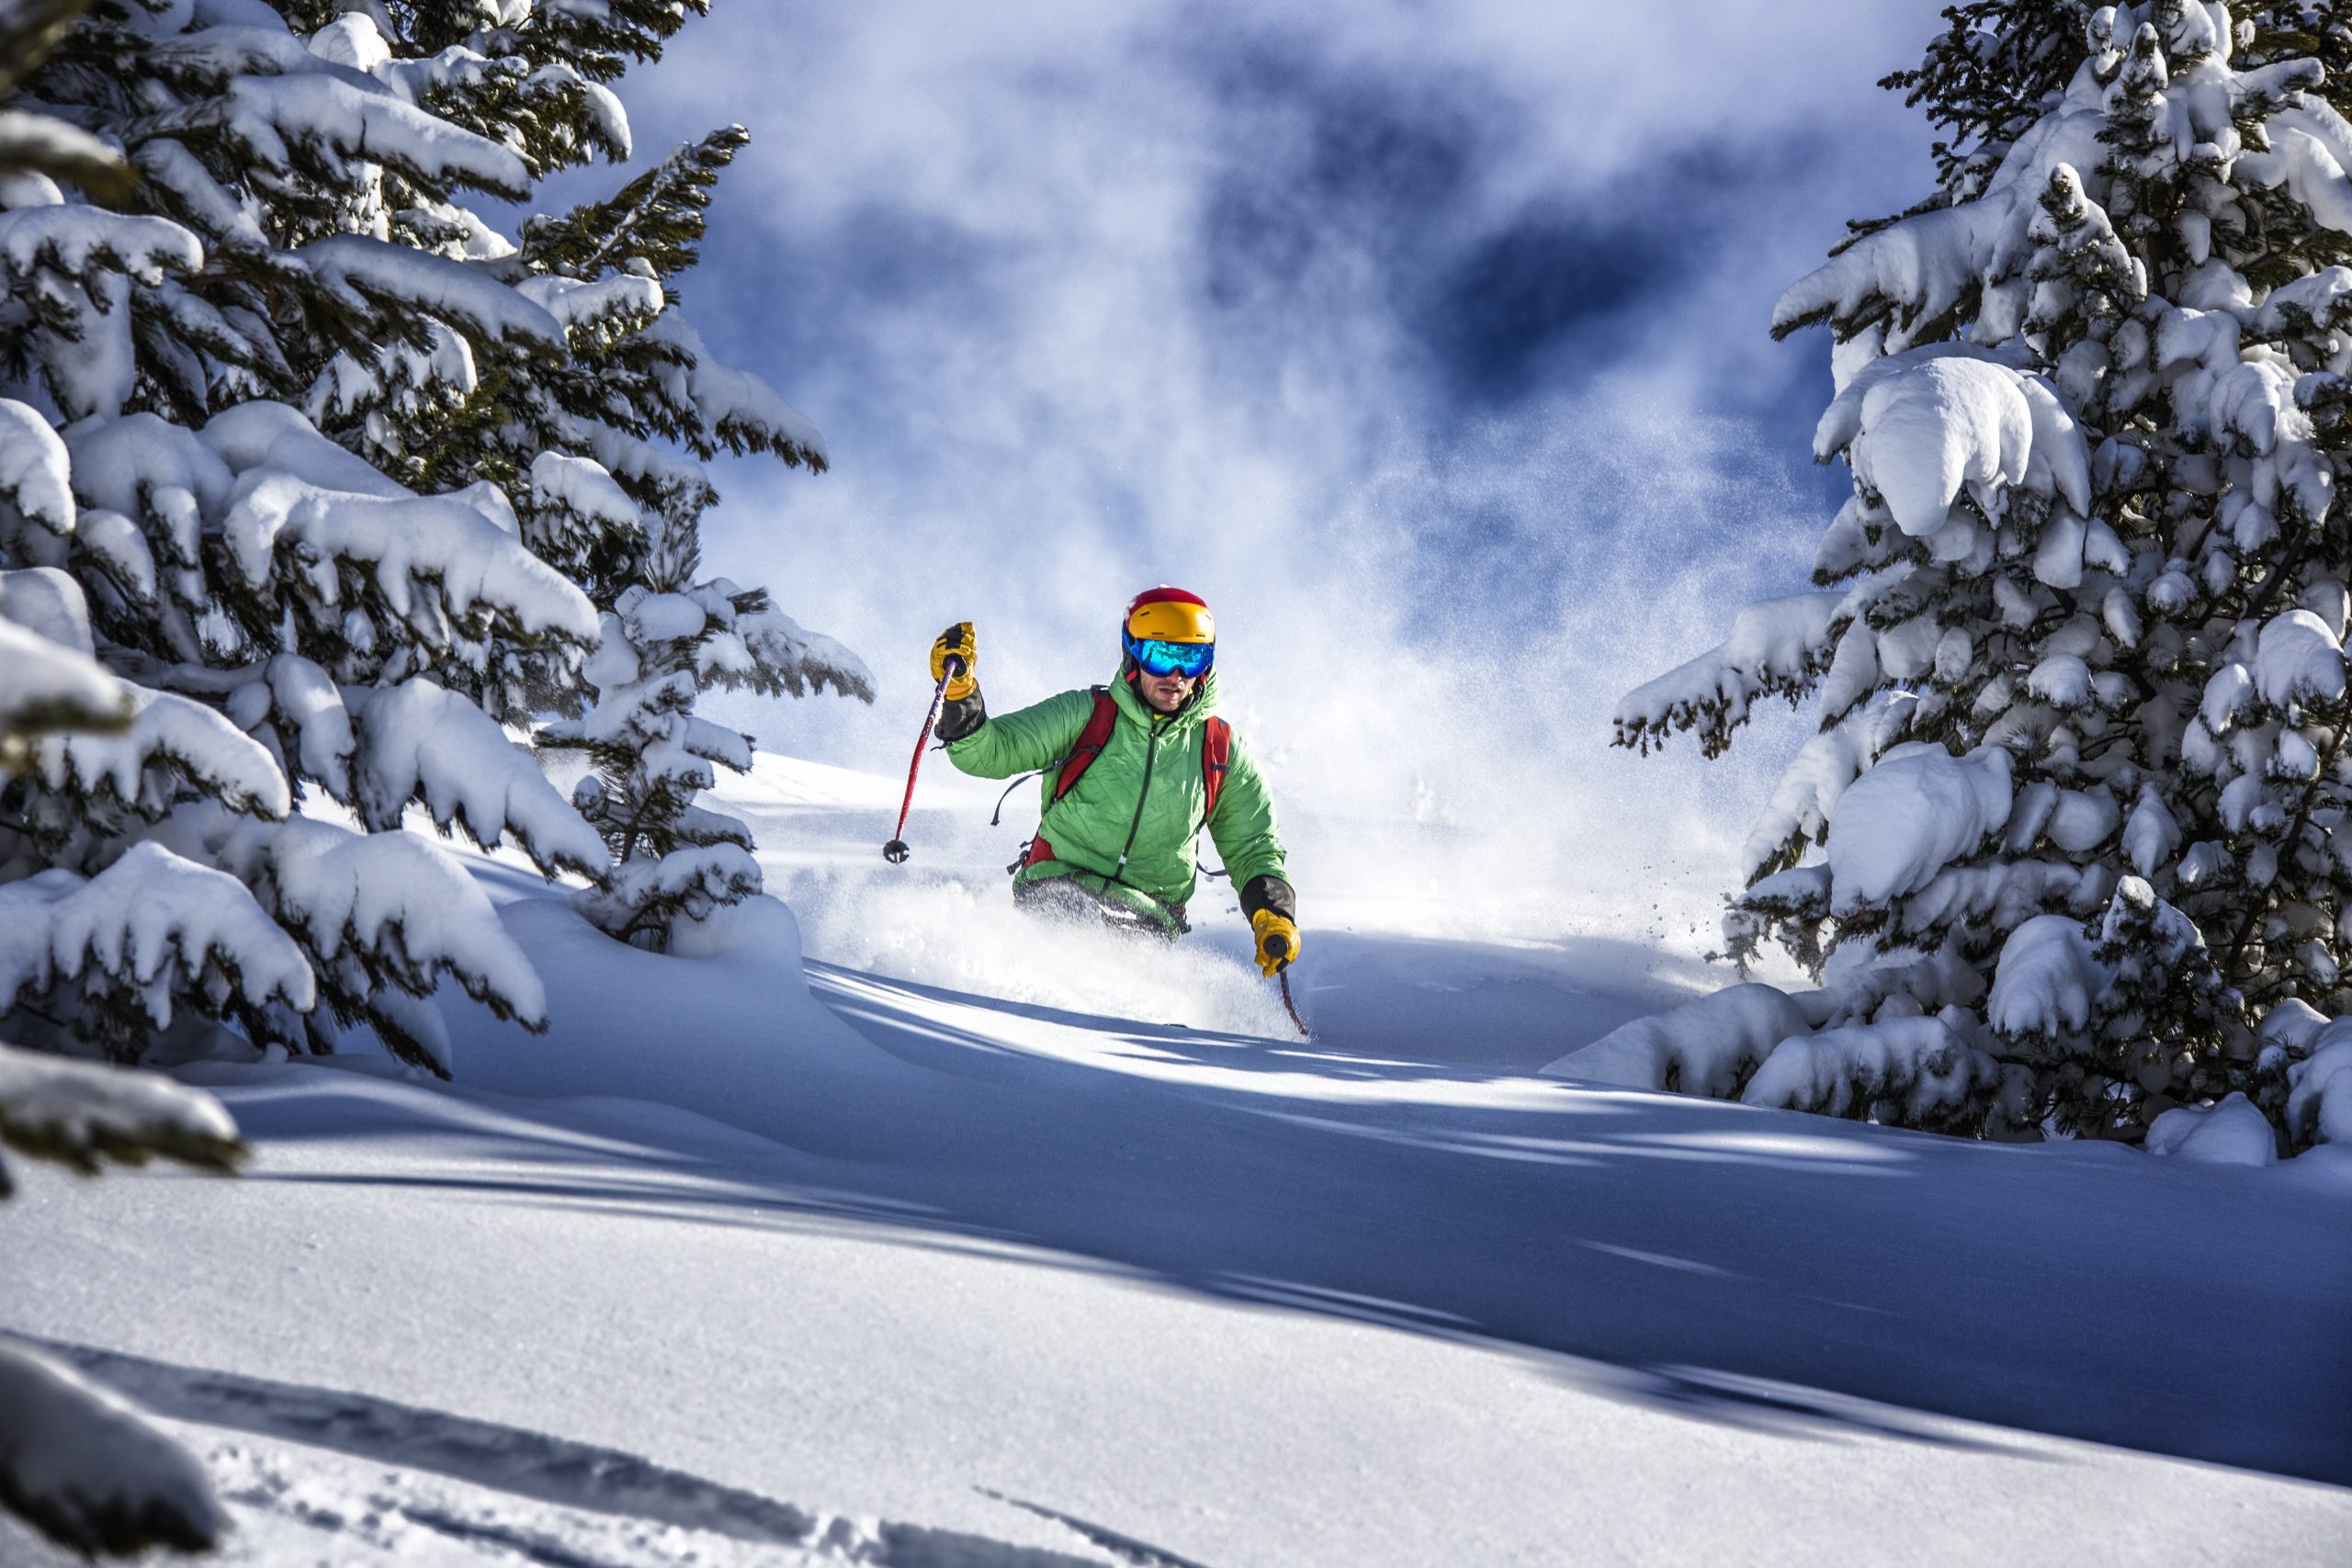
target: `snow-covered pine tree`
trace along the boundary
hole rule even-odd
[[[594,310],[595,322],[567,375],[506,382],[512,395],[476,423],[492,443],[522,437],[536,448],[524,510],[526,533],[541,554],[567,561],[602,612],[602,642],[585,670],[594,706],[545,727],[542,746],[585,752],[593,768],[574,790],[574,804],[601,831],[616,867],[606,886],[575,896],[584,914],[619,939],[666,949],[672,926],[761,891],[751,833],[741,820],[695,803],[719,766],[749,768],[751,738],[695,715],[697,694],[717,686],[797,695],[827,687],[871,702],[871,676],[838,642],[806,631],[771,604],[765,592],[719,578],[698,581],[701,516],[718,497],[701,464],[723,448],[822,470],[826,460],[819,434],[759,379],[717,361],[674,305],[675,278],[695,262],[711,186],[748,136],[730,126],[676,151],[608,199],[526,223],[521,254],[530,288]],[[655,436],[684,446],[689,457],[650,445]],[[494,452],[473,459],[482,468],[497,465]]]
[[[0,592],[120,680],[130,714],[119,734],[51,733],[0,786],[0,1002],[20,1041],[136,1055],[157,1034],[229,1020],[254,1042],[325,1050],[339,1026],[367,1024],[403,1059],[440,1069],[447,1051],[437,1015],[419,1000],[448,976],[503,1016],[542,1023],[540,984],[469,876],[400,821],[412,803],[486,844],[512,835],[544,870],[605,874],[603,843],[499,727],[531,693],[570,688],[598,632],[595,606],[521,538],[513,505],[492,484],[426,490],[368,461],[357,427],[428,418],[435,376],[462,386],[473,361],[560,368],[571,352],[563,322],[473,254],[497,252],[494,233],[459,204],[467,189],[519,197],[568,136],[590,148],[627,134],[614,103],[571,64],[531,62],[519,40],[575,29],[580,7],[270,6],[259,0],[101,0],[23,82],[17,107],[126,154],[141,181],[113,209],[41,173],[0,185]],[[338,410],[322,391],[346,361],[417,397]],[[442,109],[484,116],[544,109],[547,124],[485,137]],[[313,791],[347,807],[356,829],[291,813]],[[433,48],[393,50],[383,28],[397,11]],[[665,14],[675,6],[613,5],[599,14]]]
[[[1783,1014],[1752,1005],[1657,1021],[1635,1077],[1706,1057],[1719,1089],[1754,1100],[2002,1136],[2072,1134],[2139,1138],[2168,1110],[2189,1121],[2243,1093],[2293,1143],[2352,1136],[2352,1021],[2324,1023],[2352,1006],[2352,771],[2344,644],[2352,535],[2334,491],[2352,438],[2352,128],[2328,99],[2338,84],[2299,44],[2352,39],[2327,4],[2248,9],[2177,0],[2096,9],[2049,0],[1956,6],[1919,71],[1891,77],[1951,134],[1937,147],[1939,190],[1902,218],[1866,225],[1775,308],[1775,335],[1827,323],[1837,392],[1816,432],[1815,457],[1848,462],[1855,491],[1819,544],[1814,592],[1749,605],[1723,646],[1628,696],[1618,710],[1617,742],[1645,750],[1684,729],[1717,754],[1760,696],[1813,697],[1820,716],[1747,845],[1749,883],[1725,919],[1731,956],[1776,936],[1823,984]]]
[[[861,662],[833,640],[806,631],[769,604],[763,590],[742,590],[724,577],[695,582],[695,550],[692,534],[654,521],[640,578],[623,590],[604,619],[603,640],[584,671],[596,699],[585,715],[548,724],[540,736],[550,750],[585,750],[593,767],[574,789],[573,803],[598,828],[616,864],[604,886],[574,894],[575,907],[619,939],[663,951],[678,919],[699,920],[763,889],[752,834],[741,819],[695,804],[696,794],[715,782],[714,766],[749,770],[752,739],[695,714],[697,693],[716,686],[801,695],[829,683],[843,694],[872,700],[871,679]]]
[[[29,1348],[0,1343],[0,1506],[72,1551],[136,1553],[156,1544],[199,1551],[216,1545],[224,1518],[200,1464],[136,1411]],[[92,1174],[107,1165],[161,1156],[215,1169],[232,1168],[245,1154],[232,1120],[211,1097],[153,1075],[29,1053],[0,1041],[0,1147]],[[43,740],[74,733],[120,736],[130,725],[133,705],[123,686],[96,661],[71,580],[59,573],[0,570],[0,785],[33,764]],[[128,166],[114,150],[92,137],[39,115],[0,108],[0,184],[37,176],[117,197],[130,186]],[[0,404],[0,491],[18,511],[55,516],[70,513],[56,435],[19,405]],[[0,96],[6,96],[86,6],[86,0],[0,0]],[[0,931],[0,967],[22,967],[23,942],[45,934],[28,922]],[[0,1201],[14,1188],[5,1155],[0,1155]]]

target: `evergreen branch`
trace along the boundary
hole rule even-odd
[[[562,218],[536,220],[525,226],[524,256],[532,267],[593,280],[620,255],[641,261],[664,280],[695,265],[704,234],[711,188],[750,136],[741,126],[728,126],[709,133],[698,142],[684,144],[606,200],[577,207]]]

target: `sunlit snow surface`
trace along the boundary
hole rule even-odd
[[[1307,946],[1293,989],[1318,1035],[1302,1042],[1253,968],[1222,886],[1195,901],[1201,931],[1173,951],[1038,927],[1008,909],[1001,868],[1030,820],[1025,787],[997,829],[967,781],[926,777],[904,868],[882,862],[899,783],[768,759],[725,802],[752,819],[811,958],[803,986],[792,920],[772,905],[680,957],[616,949],[509,864],[482,859],[479,875],[548,982],[552,1032],[534,1039],[453,1005],[457,1086],[402,1077],[366,1053],[334,1065],[198,1068],[260,1149],[243,1180],[141,1173],[86,1185],[34,1171],[0,1215],[0,1324],[153,1408],[203,1455],[239,1528],[227,1562],[895,1564],[1988,1562],[2336,1562],[2352,1533],[2352,1379],[2341,1354],[2352,1305],[2352,1179],[2327,1159],[2252,1170],[2154,1160],[2119,1147],[1998,1148],[1532,1075],[1574,1047],[1723,977],[1647,935],[1650,898],[1622,886],[1563,891],[1555,920],[1509,942],[1439,899],[1414,930],[1394,902],[1301,879]],[[0,1526],[0,1563],[61,1562]]]

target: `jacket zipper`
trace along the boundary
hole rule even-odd
[[[1119,854],[1112,880],[1124,881],[1124,869],[1140,828],[1140,823],[1147,803],[1158,741],[1161,732],[1160,721],[1155,718],[1150,725],[1148,740],[1146,768],[1144,773],[1142,789],[1125,843]]]

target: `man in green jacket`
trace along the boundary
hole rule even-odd
[[[1122,630],[1123,655],[1116,679],[1106,688],[1069,691],[1012,714],[989,717],[978,688],[974,628],[966,621],[944,631],[931,650],[933,680],[946,680],[938,732],[952,762],[964,773],[995,779],[1043,769],[1041,826],[1013,881],[1015,899],[1025,906],[1094,913],[1171,938],[1189,929],[1184,909],[1195,888],[1197,835],[1205,826],[1237,888],[1256,939],[1257,961],[1270,976],[1296,957],[1299,943],[1294,891],[1283,876],[1285,859],[1263,781],[1239,744],[1213,715],[1216,693],[1214,621],[1204,600],[1182,590],[1160,586],[1140,594],[1129,604]],[[1211,808],[1210,781],[1221,779]],[[948,679],[950,659],[961,667]]]

